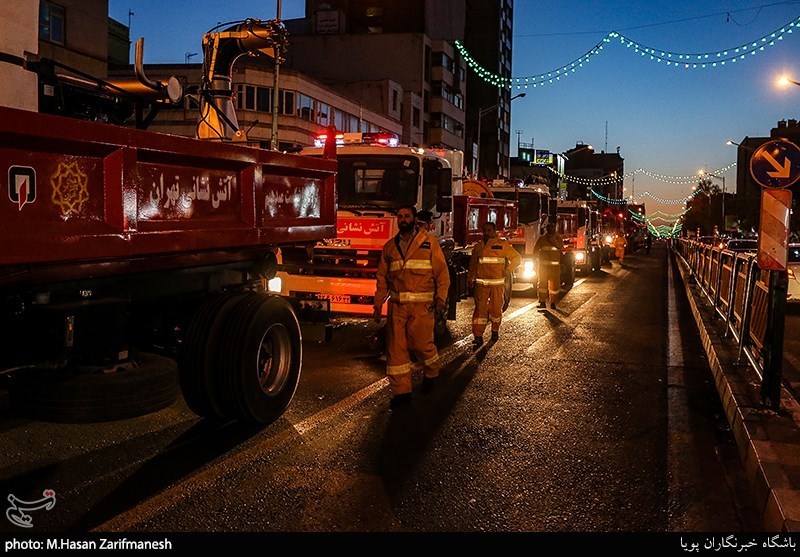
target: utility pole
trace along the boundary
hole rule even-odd
[[[275,63],[274,68],[273,91],[272,120],[272,125],[271,142],[270,146],[272,150],[278,150],[278,121],[279,77],[280,59],[281,53],[280,48],[277,44],[275,47]],[[276,19],[280,24],[281,16],[282,0],[277,0],[277,14]]]
[[[518,137],[517,148],[517,156],[519,159],[520,155],[521,137],[521,136],[523,132],[522,130],[516,130],[515,133],[516,133]]]

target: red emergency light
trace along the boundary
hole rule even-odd
[[[315,137],[314,142],[315,147],[322,148],[324,147],[327,139],[327,133],[322,133],[324,134],[319,134]],[[344,145],[344,133],[337,133],[335,137],[337,146]]]
[[[357,133],[338,133],[336,136],[336,144],[339,146],[348,145],[376,145],[392,147],[396,147],[399,143],[399,138],[395,133],[386,131],[379,132]],[[316,136],[314,140],[315,147],[322,148],[328,135],[324,133]]]

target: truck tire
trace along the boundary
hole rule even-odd
[[[208,418],[219,418],[224,416],[215,381],[215,363],[220,329],[224,324],[227,313],[234,304],[247,295],[242,293],[230,293],[216,296],[202,304],[193,317],[188,327],[179,364],[179,375],[181,390],[187,406],[197,415]]]
[[[38,420],[66,423],[89,423],[120,420],[144,415],[170,406],[178,397],[178,380],[177,365],[174,360],[150,353],[139,353],[132,359],[136,366],[106,374],[97,368],[75,367],[58,370],[31,370],[16,377],[9,392],[12,405],[19,414]]]
[[[220,387],[220,400],[224,414],[244,421],[268,424],[278,419],[284,412],[294,396],[300,377],[302,361],[302,336],[298,320],[290,305],[280,297],[253,293],[235,302],[225,317],[223,325],[220,330],[219,345],[216,355],[216,380]]]

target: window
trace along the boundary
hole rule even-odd
[[[459,137],[463,137],[463,125],[446,114],[442,113],[431,113],[431,127],[440,127]]]
[[[256,89],[256,110],[264,112],[271,112],[271,94],[272,90],[270,88],[258,87]]]
[[[335,108],[333,112],[334,116],[334,125],[337,130],[341,132],[346,132],[345,127],[347,122],[346,113]]]
[[[255,110],[255,86],[246,85],[245,88],[245,95],[244,108],[248,110]]]
[[[430,94],[428,90],[424,90],[423,93],[423,109],[426,113],[430,111],[429,104],[430,106]]]
[[[316,120],[320,125],[327,126],[329,125],[329,118],[332,110],[330,106],[319,101],[316,101]]]
[[[419,161],[413,157],[405,157],[370,155],[345,156],[338,157],[338,189],[340,206],[366,206],[397,207],[403,204],[415,204],[417,200]]]
[[[347,127],[346,131],[351,132],[357,132],[359,128],[359,119],[355,116],[347,113]]]
[[[396,112],[398,109],[399,97],[398,92],[395,88],[392,92],[392,106],[393,106],[392,110]]]
[[[243,94],[244,86],[241,84],[237,84],[235,87],[235,105],[238,111],[239,110],[243,109],[243,99],[244,95]]]
[[[432,65],[435,67],[441,67],[451,73],[455,73],[455,65],[454,61],[450,56],[443,52],[439,52],[434,54],[432,61]]]
[[[297,107],[298,109],[297,114],[301,119],[309,121],[314,121],[314,106],[315,102],[312,98],[298,92],[297,99]]]
[[[420,124],[420,109],[417,107],[413,107],[412,112],[412,124],[413,126],[418,128]]]
[[[287,115],[295,115],[295,93],[292,91],[283,91],[281,95],[279,92],[279,113]]]
[[[39,38],[45,40],[60,44],[65,44],[65,8],[43,0],[40,2],[39,17]]]

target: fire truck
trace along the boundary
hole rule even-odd
[[[204,37],[205,73],[201,96],[201,134],[213,141],[181,137],[11,108],[14,98],[0,96],[0,232],[0,375],[10,386],[11,403],[23,414],[52,421],[87,422],[127,418],[163,408],[176,400],[179,384],[188,407],[201,416],[267,423],[276,420],[290,404],[299,381],[302,359],[301,332],[295,312],[283,298],[266,293],[266,284],[276,276],[278,247],[310,245],[336,235],[336,161],[268,151],[245,145],[246,135],[236,122],[230,86],[231,68],[238,55],[261,53],[274,56],[275,46],[284,42],[281,24],[249,19]],[[169,83],[147,80],[137,47],[138,84],[133,87],[48,73],[39,79],[56,80],[62,89],[38,85],[42,96],[57,95],[51,109],[105,121],[100,112],[80,110],[97,93],[113,108],[114,91],[136,103],[146,93],[147,102],[174,102],[179,96]],[[25,59],[25,51],[36,52],[35,44],[6,55],[0,64],[3,79],[51,64]],[[21,16],[0,21],[0,36],[10,37],[26,21],[35,29],[37,12],[25,3],[17,4]],[[36,78],[27,94],[36,95]]]
[[[451,164],[459,170],[462,153],[458,151],[431,150],[400,145],[397,136],[389,132],[337,134],[338,186],[338,213],[336,233],[313,247],[283,247],[281,266],[277,276],[281,293],[293,302],[300,312],[307,315],[322,315],[325,320],[331,315],[372,315],[376,281],[375,276],[383,245],[398,232],[394,212],[403,205],[413,205],[419,210],[431,210],[434,214],[431,231],[437,238],[450,268],[451,286],[449,293],[447,319],[455,319],[456,303],[468,295],[467,276],[472,245],[482,238],[481,225],[493,220],[501,233],[517,229],[517,202],[497,199],[484,199],[462,195],[462,178],[453,176]],[[321,134],[315,147],[304,149],[301,154],[316,157],[322,156],[322,142],[328,138]],[[444,332],[445,322],[437,322],[437,334]],[[509,278],[506,290],[510,299],[511,283]]]
[[[477,180],[465,180],[463,187],[464,193],[471,196],[492,198],[509,201],[515,201],[518,205],[518,229],[505,234],[510,244],[520,253],[522,260],[521,265],[514,274],[513,281],[525,288],[537,288],[536,267],[533,255],[533,248],[545,229],[549,220],[548,213],[550,196],[545,186],[534,184],[530,185],[519,182],[511,182],[503,180],[495,180],[488,184]]]
[[[590,273],[600,269],[602,264],[602,255],[599,212],[595,203],[589,201],[557,200],[557,231],[563,236],[565,253],[562,264],[562,282],[570,287],[573,283],[577,273]]]

